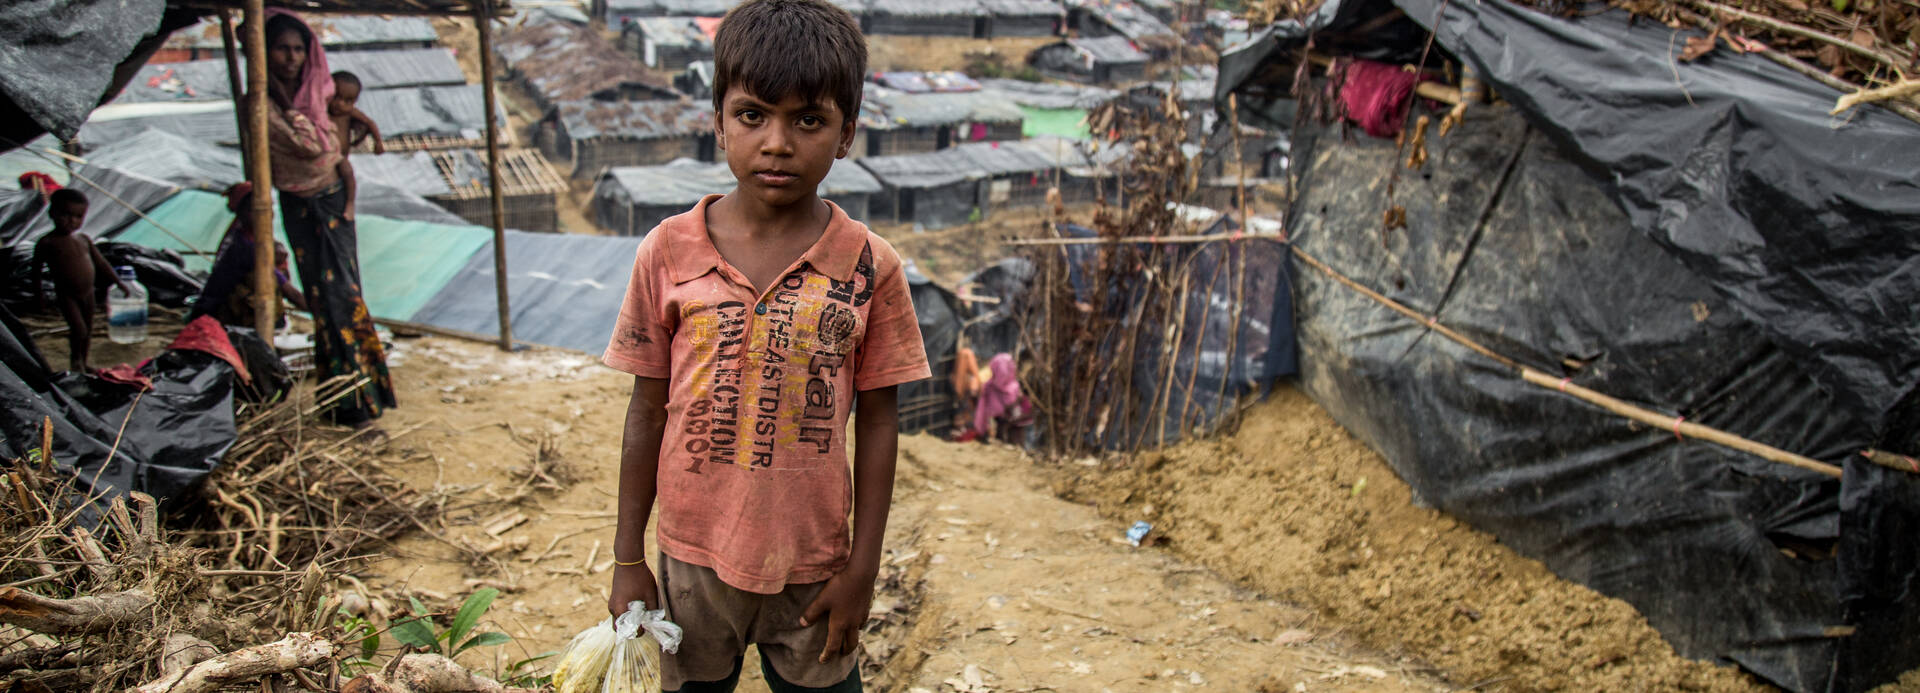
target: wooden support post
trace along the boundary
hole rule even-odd
[[[499,347],[510,352],[513,348],[510,318],[507,265],[505,245],[503,200],[502,196],[498,124],[496,119],[497,101],[491,31],[492,0],[481,0],[476,6],[475,20],[478,32],[484,100],[491,206],[494,232],[494,257],[499,328]]]
[[[273,203],[271,171],[268,158],[268,79],[265,52],[264,0],[246,0],[243,25],[247,33],[245,44],[247,59],[246,125],[243,140],[246,144],[245,168],[253,189],[249,213],[255,241],[254,279],[255,283],[255,326],[261,339],[271,340],[274,334],[275,314],[278,304],[278,288],[274,273]]]
[[[246,144],[248,140],[247,111],[243,106],[244,92],[237,46],[236,31],[232,23],[232,11],[223,7],[219,12],[221,21],[222,39],[231,97],[235,107],[236,127],[242,152],[248,151]]]

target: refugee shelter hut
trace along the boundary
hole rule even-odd
[[[869,203],[872,221],[882,223],[910,223],[933,229],[955,226],[977,217],[980,200],[980,182],[985,176],[984,172],[973,170],[973,162],[953,148],[932,152],[871,156],[860,159],[858,163],[882,183],[886,189]]]
[[[674,88],[695,102],[710,103],[712,98],[715,64],[713,60],[698,60],[692,62],[678,75],[674,79]]]
[[[737,4],[739,0],[591,0],[590,14],[603,20],[608,30],[621,33],[633,20],[654,17],[722,17]]]
[[[423,16],[336,14],[306,14],[305,17],[327,51],[330,64],[334,55],[360,51],[383,51],[438,48],[439,37],[429,20]],[[173,32],[150,60],[165,63],[224,58],[221,23],[217,16],[208,16],[192,26]]]
[[[1117,191],[1116,176],[1108,169],[1097,165],[1085,152],[1092,145],[1085,140],[1046,135],[1026,139],[1015,144],[1047,160],[1053,175],[1042,181],[1042,187],[1058,187],[1064,204],[1068,205],[1089,203],[1104,198],[1111,200]]]
[[[884,192],[884,186],[866,170],[848,158],[835,161],[819,188],[819,195],[841,207],[850,218],[864,222],[870,217],[871,198]]]
[[[1030,138],[1045,135],[1083,139],[1090,137],[1086,121],[1089,110],[1113,99],[1119,92],[1096,86],[1051,82],[1031,82],[1009,79],[988,79],[982,81],[986,88],[998,92],[1019,107],[1023,113],[1023,135]]]
[[[559,104],[591,99],[604,101],[670,99],[679,96],[666,81],[653,76],[633,57],[624,53],[602,35],[588,27],[561,22],[510,27],[501,34],[496,50],[509,75],[526,86],[538,106],[550,115]]]
[[[909,287],[910,296],[931,373],[930,377],[903,384],[898,389],[899,431],[907,434],[925,432],[944,437],[951,431],[959,413],[951,377],[961,333],[969,319],[969,307],[952,291],[924,275],[908,260],[903,271]]]
[[[556,160],[572,162],[573,178],[594,178],[607,168],[615,167],[660,165],[683,158],[712,162],[716,155],[712,126],[713,109],[708,105],[683,100],[606,102],[589,100],[562,103],[542,125],[542,149]]]
[[[487,169],[483,153],[470,149],[423,152],[376,154],[362,153],[352,157],[357,177],[407,189],[435,203],[468,223],[489,223],[491,213]],[[553,232],[558,230],[557,196],[567,188],[566,183],[535,150],[518,149],[504,151],[500,169],[503,177],[501,191],[508,225],[521,230]]]
[[[1145,80],[1149,55],[1135,48],[1130,39],[1115,34],[1098,38],[1072,38],[1038,48],[1027,59],[1043,76],[1087,84],[1119,84]]]
[[[1018,140],[1021,136],[1024,114],[1018,107],[999,93],[986,90],[948,93],[905,93],[869,83],[863,105],[861,123],[867,131],[864,152],[870,156],[936,151],[961,142]]]
[[[973,162],[973,168],[986,176],[981,217],[985,218],[995,211],[1012,208],[1038,207],[1044,204],[1047,190],[1054,184],[1054,173],[1069,168],[1086,168],[1087,160],[1070,141],[1052,138],[1036,142],[1018,141],[969,143],[954,148]]]
[[[986,39],[1016,37],[1042,37],[1059,35],[1065,26],[1066,14],[1061,4],[1054,0],[979,0],[983,15],[977,22],[976,38]]]
[[[1913,154],[1920,125],[1879,104],[1830,115],[1841,93],[1783,62],[1792,56],[1718,49],[1704,60],[1675,61],[1675,44],[1710,37],[1609,8],[1566,18],[1514,4],[1395,0],[1389,4],[1330,1],[1305,18],[1268,27],[1223,60],[1220,78],[1252,125],[1290,129],[1295,200],[1287,215],[1304,392],[1384,457],[1418,497],[1570,579],[1633,605],[1681,656],[1730,663],[1789,691],[1869,691],[1920,665],[1920,653],[1907,646],[1920,632],[1920,569],[1907,528],[1920,522],[1920,476],[1871,461],[1919,455],[1920,365],[1907,345],[1920,343],[1920,283],[1901,280],[1920,260]],[[1299,114],[1287,94],[1368,85],[1367,73],[1393,73],[1429,50],[1433,60],[1473,67],[1507,106],[1469,102],[1457,127],[1409,131],[1445,115],[1414,99],[1414,118],[1398,127],[1363,109],[1353,115],[1377,134]],[[1339,62],[1340,85],[1303,58],[1310,44]],[[1432,158],[1408,172],[1408,155],[1425,150]]]
[[[614,234],[626,236],[644,235],[665,218],[686,212],[707,195],[731,191],[737,182],[725,162],[708,163],[690,159],[680,159],[663,165],[608,168],[596,178],[592,205],[596,221]],[[883,190],[881,184],[857,164],[848,160],[836,160],[816,192],[841,207],[854,220],[867,221],[869,199]]]
[[[369,90],[361,96],[358,107],[380,126],[387,151],[402,151],[485,147],[485,97],[481,84],[442,86]],[[508,121],[504,109],[496,107],[495,125],[499,125],[503,143],[511,143],[511,129],[504,127]],[[369,141],[361,145],[359,151],[372,151]]]
[[[696,61],[713,59],[713,32],[717,29],[719,17],[648,17],[633,19],[621,30],[622,48],[651,68],[668,71],[679,71]]]
[[[978,0],[873,0],[866,5],[863,28],[868,35],[975,37],[976,23],[985,20],[984,10]]]
[[[1123,37],[1131,41],[1136,48],[1146,53],[1154,60],[1168,60],[1182,45],[1182,40],[1171,28],[1142,7],[1127,0],[1068,0],[1068,25],[1074,35],[1083,38]]]
[[[688,158],[676,160],[663,165],[614,167],[605,169],[596,178],[593,205],[596,221],[604,228],[619,236],[644,236],[666,218],[686,212],[706,195],[730,191],[736,183],[726,165],[703,162]]]

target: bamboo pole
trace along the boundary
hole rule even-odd
[[[495,115],[497,111],[497,100],[491,32],[492,0],[480,0],[475,6],[475,21],[478,31],[483,86],[491,205],[494,234],[494,257],[499,328],[499,347],[510,352],[513,348],[510,314],[503,201],[501,190],[501,180],[498,124]]]
[[[1627,418],[1664,430],[1670,430],[1677,436],[1692,437],[1751,454],[1771,461],[1789,465],[1837,478],[1843,475],[1840,467],[1815,460],[1709,427],[1685,421],[1683,417],[1663,415],[1595,391],[1523,366],[1520,372],[1523,379],[1532,384],[1561,392]]]
[[[231,97],[235,105],[236,127],[242,151],[247,151],[248,134],[246,110],[243,106],[244,93],[237,50],[236,31],[232,23],[232,11],[223,7],[219,12],[221,23],[224,58],[226,63]]]
[[[1068,237],[1058,238],[1041,238],[1011,239],[1004,241],[1004,245],[1017,246],[1117,245],[1141,243],[1146,244],[1191,244],[1215,242],[1228,242],[1242,240],[1263,240],[1275,242],[1284,242],[1283,238],[1276,236],[1258,236],[1226,234],[1204,235],[1134,236],[1105,238],[1099,237],[1075,238]]]
[[[1840,467],[1783,450],[1717,429],[1685,421],[1683,417],[1664,415],[1571,383],[1569,379],[1557,379],[1500,354],[1440,324],[1433,317],[1425,316],[1346,277],[1296,246],[1292,248],[1294,255],[1338,282],[1403,315],[1423,323],[1440,334],[1517,372],[1526,382],[1582,400],[1613,413],[1686,437],[1691,437],[1754,455],[1775,462],[1797,467],[1836,478],[1843,474]]]
[[[268,157],[268,79],[265,53],[264,0],[244,0],[244,26],[247,32],[245,47],[247,54],[246,132],[245,167],[253,188],[249,213],[255,242],[254,280],[255,284],[255,327],[261,338],[272,340],[279,289],[274,276],[273,202],[271,172]]]

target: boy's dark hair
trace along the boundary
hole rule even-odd
[[[56,210],[69,204],[76,203],[84,206],[89,204],[89,200],[83,193],[71,188],[62,188],[51,193],[49,197],[49,211]]]
[[[362,84],[359,78],[352,72],[342,70],[333,72],[331,76],[336,85],[336,87],[341,84],[349,84],[357,88],[361,88]]]
[[[826,94],[849,121],[858,117],[868,56],[866,43],[857,22],[847,11],[822,0],[747,0],[727,13],[715,34],[713,104],[718,112],[730,86],[740,88],[762,100],[776,102],[795,94],[811,99]]]

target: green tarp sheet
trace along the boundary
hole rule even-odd
[[[492,237],[486,228],[398,220],[362,214],[357,216],[358,246],[364,296],[372,313],[381,318],[407,320],[443,288]],[[138,220],[110,240],[174,250],[186,256],[188,270],[205,271],[211,266],[211,255],[190,254],[196,249],[213,253],[233,218],[222,195],[190,189],[177,194],[147,213],[152,221]],[[285,243],[285,235],[276,209],[275,237]]]
[[[1023,125],[1023,136],[1028,138],[1040,136],[1054,136],[1075,139],[1089,139],[1089,131],[1084,122],[1087,115],[1086,110],[1075,108],[1055,109],[1021,106],[1025,119]]]

